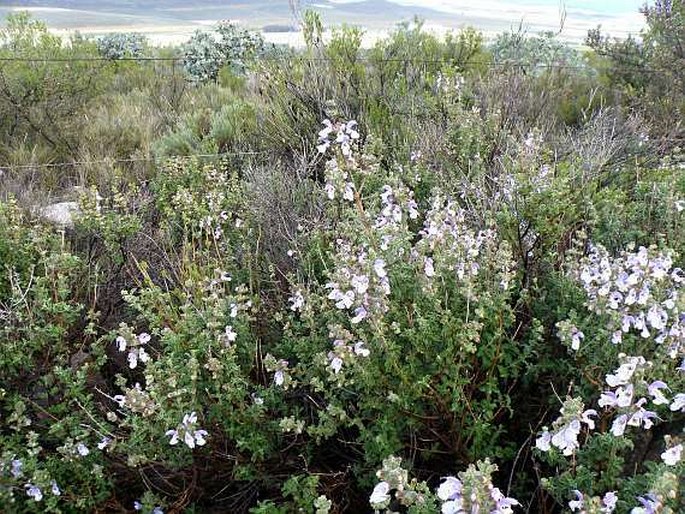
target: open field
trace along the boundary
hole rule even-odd
[[[222,19],[235,20],[249,28],[259,30],[268,25],[292,25],[293,17],[286,1],[268,2],[205,2],[188,7],[185,3],[167,2],[90,2],[85,0],[72,2],[42,1],[22,2],[15,6],[0,7],[0,15],[19,9],[27,9],[48,23],[57,33],[65,35],[74,30],[95,35],[114,31],[123,32],[132,31],[144,33],[159,44],[178,43],[187,39],[194,30],[201,29]],[[485,2],[436,2],[429,4],[418,2],[394,2],[383,0],[367,0],[359,2],[338,2],[324,0],[306,5],[320,13],[328,27],[345,23],[362,26],[368,31],[364,46],[370,46],[402,20],[409,20],[415,15],[421,16],[436,33],[442,34],[471,25],[491,36],[502,31],[522,26],[532,34],[544,30],[559,31],[561,16],[559,5],[519,4],[497,0]],[[617,37],[638,32],[643,24],[639,14],[628,8],[593,8],[582,3],[582,7],[567,9],[562,38],[577,43],[583,40],[588,30],[601,24],[605,30]],[[273,42],[300,46],[304,43],[301,34],[288,32],[271,32],[265,36]]]

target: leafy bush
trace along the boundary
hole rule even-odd
[[[12,133],[12,118],[5,118],[0,193],[0,510],[10,512],[312,512],[509,513],[513,512],[682,513],[684,377],[683,282],[685,179],[680,152],[654,135],[648,110],[630,114],[619,100],[627,83],[611,79],[602,56],[588,53],[581,77],[553,64],[579,55],[547,37],[522,41],[505,34],[488,50],[481,35],[470,29],[442,39],[423,31],[420,21],[403,25],[369,51],[361,47],[361,30],[342,26],[326,43],[320,18],[309,13],[303,18],[307,48],[256,64],[259,43],[232,27],[195,39],[195,85],[184,87],[186,77],[158,61],[90,62],[90,79],[73,91],[61,83],[46,57],[99,56],[93,43],[79,39],[69,48],[26,15],[12,18],[3,33],[4,53],[19,49],[43,62],[16,62],[2,69],[11,93],[36,91],[21,107],[5,94],[0,105],[20,122],[23,137]],[[74,224],[56,227],[41,214],[50,194],[73,200]],[[54,146],[29,125],[47,115],[77,103],[76,113],[38,127],[69,142]],[[634,89],[632,101],[649,103],[650,88]],[[169,50],[148,49],[152,55],[169,56]]]

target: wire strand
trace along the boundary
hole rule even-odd
[[[276,152],[268,150],[264,151],[223,152],[214,154],[198,154],[165,156],[161,159],[151,157],[106,159],[85,161],[87,160],[52,163],[42,163],[17,165],[9,164],[0,165],[0,168],[13,169],[59,168],[59,167],[95,165],[96,164],[113,164],[143,162],[155,162],[159,160],[185,159],[202,158],[217,158],[237,156],[251,156],[267,154],[273,154]]]
[[[479,66],[493,68],[502,68],[506,67],[517,68],[553,69],[597,71],[597,69],[589,65],[577,64],[549,63],[533,63],[513,60],[507,61],[463,60],[446,58],[442,59],[383,58],[358,56],[354,58],[352,62],[362,62],[374,64],[383,63],[391,63],[434,64],[468,66]],[[126,62],[136,62],[140,63],[153,62],[169,62],[174,63],[183,62],[186,58],[181,56],[171,57],[125,57],[117,58],[95,57],[75,57],[65,58],[43,57],[29,57],[14,56],[10,57],[0,57],[0,62],[49,63],[62,63],[93,62],[107,63]],[[327,57],[296,56],[264,56],[255,58],[256,63],[267,62],[332,62],[338,59]],[[637,64],[632,66],[623,65],[610,67],[611,70],[630,71],[638,71],[646,73],[665,74],[671,71],[649,68]]]

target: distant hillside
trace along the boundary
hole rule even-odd
[[[161,41],[167,42],[183,40],[196,29],[204,28],[221,19],[236,20],[250,29],[266,30],[270,37],[280,34],[284,37],[276,42],[293,42],[291,29],[280,32],[274,29],[281,27],[292,27],[294,20],[288,0],[202,0],[191,2],[184,0],[8,0],[0,9],[0,18],[15,8],[31,9],[37,17],[46,21],[51,28],[62,31],[78,30],[84,33],[95,34],[114,31],[133,31],[160,35]],[[351,2],[336,0],[308,0],[300,3],[321,13],[325,25],[329,27],[344,23],[362,26],[370,33],[386,32],[398,23],[418,16],[426,21],[427,26],[437,27],[443,32],[473,25],[488,35],[506,30],[517,29],[521,23],[530,33],[559,30],[560,23],[558,8],[540,4],[541,0],[490,0],[483,2],[456,1],[452,3],[440,2],[422,2],[418,6],[407,0],[366,0]],[[624,36],[629,32],[637,33],[643,21],[637,12],[630,16],[575,9],[568,12],[561,38],[576,42],[583,41],[589,29],[601,24],[611,35]]]

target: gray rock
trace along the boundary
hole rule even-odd
[[[51,204],[38,210],[38,212],[41,218],[61,228],[73,228],[74,224],[74,218],[81,212],[77,202],[70,201],[68,202],[62,202]]]

